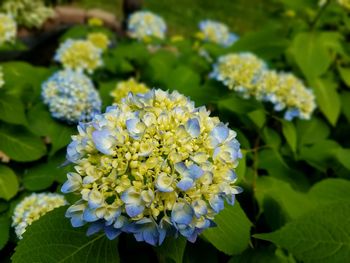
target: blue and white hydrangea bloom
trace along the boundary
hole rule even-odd
[[[134,13],[129,17],[128,22],[127,29],[128,35],[132,38],[139,39],[137,40],[142,40],[146,39],[150,37],[156,37],[154,38],[164,39],[166,34],[167,28],[166,24],[163,18],[149,11],[139,11]]]
[[[68,173],[67,180],[62,187],[62,192],[80,194],[80,199],[68,208],[66,214],[75,228],[88,224],[88,236],[102,230],[109,239],[113,239],[123,232],[132,233],[138,241],[144,241],[152,245],[160,245],[167,235],[182,235],[193,243],[203,230],[214,225],[213,219],[224,207],[225,200],[233,206],[235,195],[241,192],[241,188],[235,185],[236,177],[235,169],[241,156],[240,145],[236,138],[236,133],[216,117],[211,117],[205,107],[196,108],[192,101],[175,91],[171,93],[160,90],[152,90],[147,93],[135,95],[131,93],[119,103],[109,107],[104,114],[94,116],[93,121],[78,125],[79,134],[72,136],[72,140],[67,149],[67,160],[75,165],[75,171]]]
[[[15,229],[15,232],[18,238],[21,239],[27,227],[37,220],[42,216],[56,208],[66,205],[67,203],[64,196],[60,194],[52,193],[33,193],[26,197],[20,202],[16,205],[12,218],[12,225]]]
[[[205,41],[211,42],[227,47],[231,46],[234,42],[236,42],[239,38],[236,34],[232,33],[228,27],[228,26],[220,22],[212,20],[204,20],[199,23],[199,27]]]
[[[305,87],[302,81],[290,73],[281,73],[268,69],[267,65],[260,59],[251,53],[239,53],[237,54],[230,54],[219,57],[218,62],[213,66],[213,70],[210,74],[211,77],[221,82],[229,88],[239,93],[245,98],[255,97],[257,100],[271,102],[274,106],[274,111],[284,111],[284,118],[289,121],[296,117],[303,119],[310,119],[312,114],[316,107],[315,98],[312,90]]]
[[[91,80],[81,72],[71,70],[67,69],[67,70],[58,71],[42,84],[42,96],[44,103],[48,105],[50,111],[53,117],[68,123],[77,123],[80,121],[90,121],[95,113],[99,113],[101,109],[101,99]]]

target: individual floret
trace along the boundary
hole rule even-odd
[[[89,73],[93,73],[94,70],[103,65],[102,56],[102,49],[98,48],[91,42],[87,40],[76,40],[68,39],[63,43],[62,43],[56,52],[54,60],[61,63],[65,68],[82,71],[86,71]]]
[[[144,241],[153,245],[161,244],[167,235],[182,235],[193,243],[203,230],[214,225],[213,219],[224,207],[225,200],[233,206],[236,194],[240,193],[241,189],[235,185],[236,178],[235,169],[241,156],[240,145],[236,138],[236,133],[216,117],[211,117],[205,107],[195,108],[194,103],[176,91],[171,93],[160,90],[152,90],[145,94],[130,94],[118,104],[107,108],[106,113],[95,116],[92,122],[78,125],[79,134],[72,137],[73,141],[67,147],[67,160],[75,164],[75,171],[68,173],[67,180],[62,187],[62,193],[76,193],[81,199],[67,209],[66,215],[74,227],[89,225],[88,236],[102,230],[112,240],[122,232],[133,233],[137,241]]]
[[[42,88],[42,96],[44,103],[48,105],[50,111],[53,117],[69,123],[77,123],[80,121],[90,121],[95,113],[99,113],[101,109],[101,100],[98,93],[95,89],[91,80],[81,72],[78,72],[70,70],[64,70],[56,73],[43,83]]]
[[[228,26],[222,23],[216,21],[210,20],[204,20],[199,23],[199,27],[201,32],[203,35],[202,36],[205,41],[211,42],[227,47],[231,46],[232,44],[238,40],[238,36],[235,34],[230,32]]]
[[[111,91],[110,95],[114,98],[114,102],[118,103],[119,102],[124,98],[131,92],[134,94],[141,94],[146,93],[150,90],[149,89],[145,84],[137,82],[134,78],[130,78],[130,79],[126,81],[122,81],[118,83],[115,89]]]
[[[38,194],[34,193],[26,197],[15,207],[13,216],[12,217],[12,226],[15,227],[15,232],[18,238],[21,239],[23,234],[26,230],[27,227],[37,220],[42,216],[56,208],[66,205],[67,203],[63,195],[52,193],[42,193]]]
[[[128,27],[128,35],[132,38],[138,39],[139,40],[143,40],[150,37],[156,37],[154,38],[164,39],[166,32],[167,28],[166,24],[163,19],[159,16],[151,12],[147,11],[139,11],[134,13],[129,17],[128,24],[127,29]]]

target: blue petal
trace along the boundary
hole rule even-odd
[[[191,136],[191,137],[196,138],[200,135],[200,126],[199,122],[197,118],[192,118],[187,121],[185,127],[187,131]]]
[[[189,172],[189,176],[193,179],[197,179],[201,177],[204,173],[204,170],[203,172],[202,168],[195,164],[193,164],[188,167]]]
[[[89,227],[87,231],[86,235],[89,236],[93,235],[97,233],[104,228],[104,226],[102,222],[95,222],[97,223],[92,223]]]
[[[212,146],[214,147],[218,144],[222,143],[223,142],[228,138],[229,134],[229,129],[227,126],[222,123],[220,123],[212,130],[210,134],[212,141]]]
[[[181,175],[182,175],[186,176],[188,173],[188,169],[185,164],[186,163],[180,162],[178,164],[177,162],[174,166],[176,171]]]
[[[97,149],[102,153],[109,155],[113,154],[113,148],[116,142],[116,141],[111,132],[110,131],[105,129],[100,131],[96,130],[97,131],[92,132],[92,139]]]
[[[126,213],[131,217],[134,217],[140,214],[144,211],[145,207],[143,205],[133,204],[126,204],[125,209],[126,209]]]
[[[216,195],[210,199],[209,202],[210,205],[215,212],[218,213],[222,210],[224,209],[224,200],[220,197],[217,195]]]
[[[193,179],[189,177],[184,177],[184,178],[180,180],[177,184],[177,187],[183,191],[187,191],[189,189],[193,187],[194,183]]]
[[[74,162],[81,158],[80,152],[79,154],[77,151],[78,141],[73,140],[67,147],[67,153],[66,157],[68,161],[73,162]]]
[[[113,228],[114,227],[105,227],[105,232],[108,239],[111,240],[115,239],[116,237],[120,235],[121,231]]]
[[[81,215],[73,215],[71,218],[71,223],[73,227],[80,227],[84,225],[85,224],[84,220],[83,220]]]
[[[190,224],[193,218],[194,214],[194,212],[192,208],[189,204],[185,203],[175,203],[171,215],[171,220],[176,223],[179,224]]]
[[[89,209],[90,208],[86,208],[84,211],[83,215],[83,219],[88,222],[93,222],[99,220],[99,219],[95,213],[95,210]]]

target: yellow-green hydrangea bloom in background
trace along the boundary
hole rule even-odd
[[[290,73],[278,73],[275,71],[266,71],[258,82],[257,89],[257,94],[258,98],[264,101],[268,101],[274,104],[274,110],[279,111],[286,110],[284,117],[287,120],[291,120],[295,117],[299,117],[301,119],[310,119],[313,112],[316,107],[315,98],[312,90],[305,87],[302,81]]]
[[[141,94],[146,93],[150,90],[149,89],[145,84],[137,82],[135,79],[131,78],[130,79],[126,81],[122,81],[118,83],[115,89],[111,91],[110,95],[114,98],[114,102],[118,103],[119,102],[124,98],[131,92],[134,94]]]
[[[337,0],[338,4],[343,7],[347,9],[348,10],[350,10],[350,0]]]
[[[15,41],[16,36],[17,32],[17,26],[15,21],[11,15],[4,14],[0,13],[0,45],[7,43],[11,43]]]
[[[93,44],[98,48],[103,49],[101,50],[106,50],[110,44],[110,41],[107,35],[103,33],[99,32],[94,32],[96,33],[92,33],[88,34],[87,39],[89,41]]]
[[[34,193],[25,198],[15,207],[13,216],[12,217],[12,225],[15,229],[15,232],[18,238],[21,239],[23,234],[26,230],[27,227],[37,220],[42,216],[56,208],[66,205],[67,203],[63,195],[52,193],[42,193],[38,194]]]
[[[261,76],[267,68],[266,63],[253,54],[244,52],[245,53],[230,54],[219,57],[218,62],[213,66],[213,70],[210,76],[220,81],[230,89],[240,93],[246,98],[248,98],[251,96],[255,96],[256,90],[256,85]]]
[[[103,26],[104,22],[99,18],[93,17],[89,19],[88,20],[88,25],[91,26]]]
[[[160,39],[164,39],[167,28],[166,24],[163,18],[151,12],[147,11],[139,11],[134,13],[129,17],[128,22],[128,35],[133,38],[140,40],[148,39],[151,37],[155,37]]]
[[[215,225],[213,219],[224,207],[225,200],[233,206],[235,195],[242,191],[235,183],[236,179],[235,169],[241,157],[240,145],[236,138],[236,133],[216,117],[211,117],[205,107],[196,108],[191,100],[175,91],[171,93],[160,90],[152,90],[144,94],[130,94],[119,103],[107,108],[106,113],[98,115],[89,123],[80,123],[78,127],[79,134],[72,137],[72,141],[67,148],[67,161],[74,163],[75,171],[68,173],[67,180],[62,187],[62,193],[76,193],[81,199],[69,207],[66,214],[74,227],[89,225],[87,234],[91,235],[102,230],[109,239],[114,239],[122,232],[133,233],[137,241],[144,241],[153,245],[161,245],[167,235],[181,235],[193,243],[202,231]]]
[[[14,17],[18,24],[30,28],[34,27],[38,28],[42,26],[45,21],[49,18],[54,16],[54,10],[50,7],[45,6],[44,1],[40,0],[8,0],[3,3],[2,8],[5,12],[10,14]]]
[[[61,63],[66,68],[74,70],[86,71],[89,73],[93,73],[94,70],[103,65],[102,56],[102,50],[94,45],[94,44],[87,40],[76,40],[68,39],[60,45],[55,55],[54,60]]]

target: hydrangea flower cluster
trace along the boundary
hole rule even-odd
[[[255,96],[256,86],[261,76],[265,71],[267,69],[267,65],[260,59],[251,53],[243,52],[245,53],[231,54],[225,55],[218,58],[218,62],[213,66],[213,70],[210,76],[220,81],[230,89],[235,91],[241,93],[243,97],[248,98],[251,96]]]
[[[17,32],[17,26],[15,20],[10,15],[2,14],[0,12],[0,45],[1,45],[8,42],[14,42]]]
[[[104,51],[105,50],[107,49],[110,44],[110,41],[107,35],[103,33],[99,32],[96,32],[88,34],[87,39],[89,41],[98,48],[99,48]]]
[[[75,172],[68,173],[67,180],[61,188],[64,193],[75,193],[81,196],[80,200],[68,208],[66,214],[75,228],[89,223],[88,236],[101,230],[105,232],[108,238],[113,239],[122,232],[133,233],[137,241],[144,241],[153,245],[160,245],[167,235],[182,235],[193,243],[203,230],[214,225],[213,219],[224,207],[225,200],[232,205],[236,195],[242,191],[235,184],[236,178],[235,169],[241,156],[240,145],[236,138],[236,133],[224,124],[216,117],[211,117],[205,107],[195,108],[194,103],[184,96],[175,91],[171,93],[160,90],[151,90],[147,94],[130,94],[118,104],[107,108],[106,113],[95,116],[92,122],[78,125],[79,135],[72,136],[72,140],[67,149],[67,160],[75,164]]]
[[[301,80],[297,79],[293,74],[287,73],[279,73],[268,69],[265,63],[253,54],[249,53],[239,53],[237,54],[230,54],[220,57],[214,67],[210,76],[220,81],[230,89],[240,93],[244,98],[255,97],[257,100],[270,102],[274,104],[274,110],[279,111],[286,110],[283,117],[287,120],[291,120],[295,117],[302,119],[310,119],[312,113],[316,107],[315,101],[315,97],[311,89],[306,88]]]
[[[114,102],[118,103],[119,102],[131,92],[134,94],[141,94],[146,93],[150,90],[149,89],[145,84],[137,82],[134,78],[130,78],[129,80],[125,81],[119,82],[114,90],[111,91],[110,95],[114,98]]]
[[[80,121],[90,121],[95,113],[99,113],[101,109],[101,100],[98,93],[95,89],[91,80],[81,72],[69,70],[64,70],[57,72],[48,79],[42,86],[42,96],[44,103],[48,105],[50,111],[53,117],[70,123],[77,123]]]
[[[134,38],[139,40],[143,40],[150,37],[154,37],[164,39],[167,28],[165,21],[159,16],[151,12],[147,11],[139,11],[134,13],[129,17],[128,24],[128,33],[131,38]]]
[[[22,25],[29,28],[35,27],[38,28],[42,26],[45,21],[49,18],[54,16],[54,9],[45,6],[44,1],[40,0],[6,0],[2,6],[2,9],[7,13],[13,15],[18,24]]]
[[[91,74],[95,69],[103,65],[102,56],[102,50],[94,45],[94,44],[87,40],[78,40],[68,39],[61,44],[56,52],[54,59],[56,61],[62,63],[65,68],[82,71],[86,71]]]
[[[5,83],[3,77],[3,73],[1,65],[0,67],[0,89]]]
[[[230,32],[228,26],[222,23],[216,21],[210,20],[204,20],[199,23],[199,27],[203,36],[204,40],[207,41],[215,43],[226,47],[230,46],[235,42],[238,40],[238,36],[235,34]]]
[[[13,216],[12,217],[12,226],[15,227],[15,232],[18,238],[21,239],[23,234],[26,230],[27,227],[37,220],[42,216],[56,208],[66,205],[67,203],[63,195],[52,193],[42,193],[38,194],[34,193],[25,198],[15,207]]]
[[[92,17],[88,19],[88,25],[91,26],[97,26],[95,27],[103,26],[104,22],[100,18],[94,17]]]

